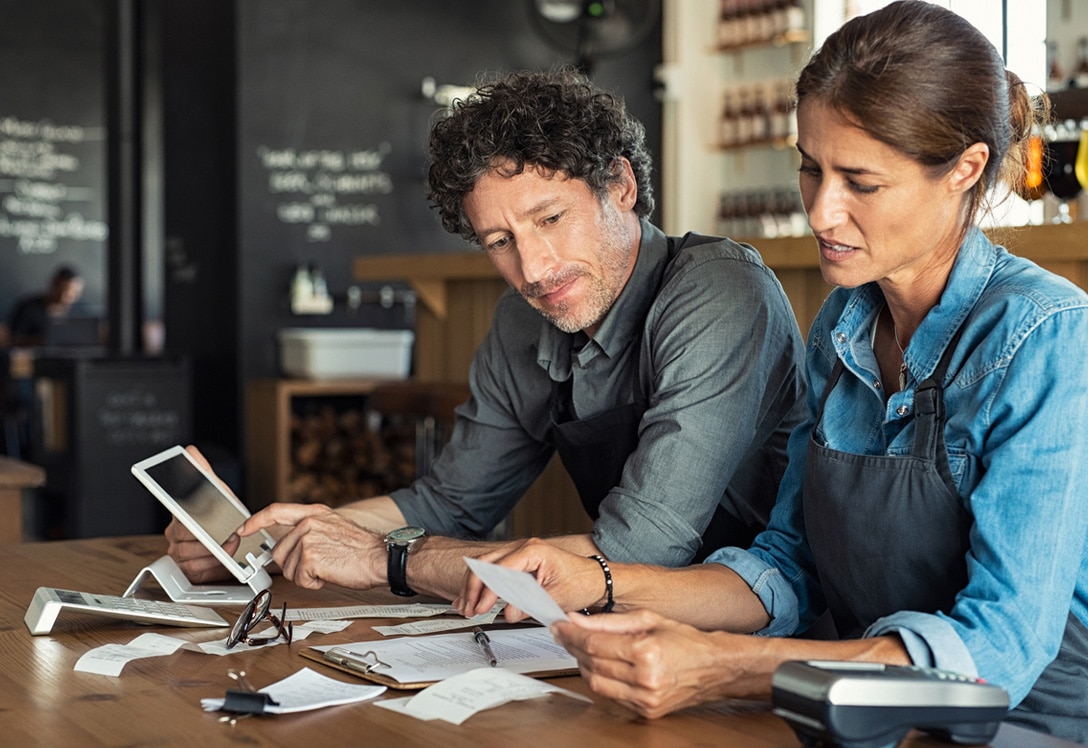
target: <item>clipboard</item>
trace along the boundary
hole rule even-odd
[[[397,690],[415,690],[422,689],[434,683],[432,682],[405,683],[370,669],[361,669],[332,661],[325,656],[325,652],[309,647],[300,649],[299,654],[303,657],[357,677]]]
[[[403,682],[373,670],[363,670],[334,662],[326,658],[324,652],[310,647],[299,649],[299,654],[303,657],[356,677],[362,678],[395,690],[420,690],[440,681],[435,681]],[[534,671],[522,673],[531,677],[542,678],[547,678],[577,675],[580,671],[577,667],[565,669]]]
[[[298,653],[303,657],[360,678],[397,690],[416,690],[425,688],[445,678],[480,667],[487,667],[484,663],[461,666],[459,661],[443,676],[429,680],[402,680],[381,670],[391,667],[380,660],[378,656],[384,656],[396,665],[397,656],[405,656],[405,652],[389,656],[397,639],[356,642],[347,645],[327,647],[303,647]],[[572,666],[555,668],[547,665],[560,664],[569,657],[565,654],[563,658],[549,657],[544,653],[539,669],[533,669],[533,658],[509,660],[507,669],[532,677],[545,678],[578,675],[578,668],[571,657]],[[403,637],[401,640],[414,642],[429,639],[445,639],[458,635],[440,634],[420,637]],[[532,650],[540,646],[535,643],[527,643],[523,636],[521,646]],[[371,644],[382,654],[364,649]],[[433,652],[436,645],[432,644],[429,650]],[[496,631],[492,631],[494,644]]]

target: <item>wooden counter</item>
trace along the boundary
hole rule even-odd
[[[39,487],[45,484],[46,473],[41,467],[8,457],[0,456],[0,543],[17,543],[23,539],[23,494],[26,489]]]
[[[489,330],[494,304],[507,286],[483,251],[362,257],[354,262],[355,279],[361,281],[406,281],[423,301],[418,305],[415,344],[416,378],[422,382],[466,382],[472,353]],[[819,308],[832,288],[821,277],[812,236],[778,239],[742,239],[759,249],[767,265],[775,271],[791,302],[802,332],[806,333]],[[992,232],[993,240],[1088,289],[1088,221],[1070,225],[1049,225],[1002,229]],[[590,525],[578,502],[577,493],[559,462],[555,460],[512,515],[509,527],[511,535],[584,532]]]

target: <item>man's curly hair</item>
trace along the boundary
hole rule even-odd
[[[475,93],[441,113],[432,126],[429,150],[428,199],[439,211],[444,228],[478,244],[478,239],[463,210],[463,201],[481,176],[508,162],[502,174],[509,177],[523,172],[526,167],[539,167],[550,173],[558,172],[585,181],[596,196],[603,198],[609,185],[617,179],[616,160],[624,156],[631,164],[639,190],[634,210],[641,218],[649,215],[655,207],[650,178],[652,166],[642,124],[627,112],[622,99],[593,85],[585,76],[569,67],[552,71],[512,73],[479,85]]]

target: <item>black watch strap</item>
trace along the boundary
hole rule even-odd
[[[398,596],[414,596],[418,594],[408,586],[406,578],[406,569],[409,546],[389,542],[388,547],[388,555],[387,576],[391,591]]]

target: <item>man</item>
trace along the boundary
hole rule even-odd
[[[426,593],[452,599],[459,593],[465,569],[461,556],[499,555],[514,545],[464,540],[483,537],[506,516],[557,450],[595,524],[592,533],[551,538],[549,542],[584,555],[673,566],[685,565],[722,545],[746,543],[765,525],[784,466],[785,442],[800,416],[803,350],[795,319],[780,285],[750,247],[707,237],[668,238],[646,220],[654,205],[643,129],[618,100],[573,71],[509,75],[485,86],[437,120],[431,132],[429,195],[447,229],[481,245],[512,288],[497,304],[492,328],[476,353],[470,372],[471,399],[459,408],[454,433],[430,472],[407,489],[340,507],[275,504],[257,513],[239,529],[244,536],[264,527],[280,536],[273,556],[287,577],[308,588],[329,582],[359,589],[388,584],[398,594]],[[175,522],[168,530],[172,554],[195,582],[208,579],[216,564]]]
[[[83,278],[70,266],[61,266],[55,270],[51,277],[47,291],[28,296],[18,301],[9,316],[8,324],[11,344],[19,347],[40,345],[44,342],[51,319],[67,316],[73,306],[81,298],[84,286]]]

